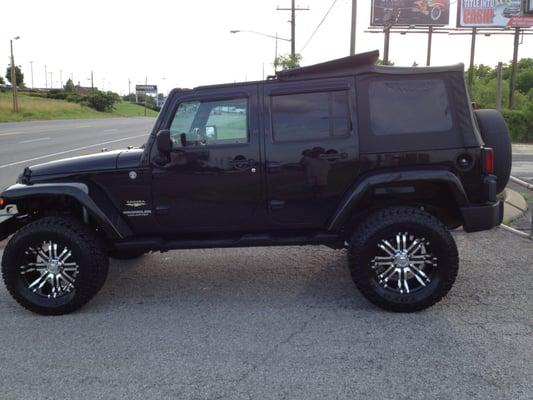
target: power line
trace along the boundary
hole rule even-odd
[[[303,51],[307,46],[313,38],[315,34],[316,34],[318,30],[324,22],[333,8],[337,2],[337,0],[334,0],[322,19],[313,32],[305,44],[300,51],[301,54]]]

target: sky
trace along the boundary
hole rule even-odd
[[[27,86],[31,86],[31,61],[33,61],[33,82],[35,87],[45,87],[45,64],[48,72],[48,86],[60,87],[60,74],[64,82],[71,77],[83,86],[90,86],[90,75],[93,70],[95,86],[123,94],[128,93],[128,80],[133,92],[134,84],[156,84],[164,94],[174,87],[192,87],[200,85],[262,79],[263,75],[273,74],[272,62],[275,54],[275,40],[246,32],[231,34],[229,30],[253,30],[290,39],[290,11],[276,11],[277,7],[290,7],[290,0],[154,0],[148,1],[126,0],[16,0],[16,19],[10,17],[9,8],[4,6],[0,26],[0,72],[4,75],[9,62],[9,39],[20,36],[14,43],[16,65],[21,65]],[[345,56],[349,54],[351,0],[297,0],[297,5],[311,10],[298,12],[296,20],[296,51],[302,53],[304,66]],[[427,35],[422,34],[392,34],[390,46],[390,59],[398,65],[426,64]],[[432,57],[432,65],[446,65],[462,62],[468,65],[470,50],[470,36],[441,35],[434,35]],[[512,59],[513,35],[486,37],[480,34],[477,39],[476,62],[494,66],[500,61],[507,62]],[[358,0],[358,7],[356,52],[383,49],[383,33],[366,33],[370,19],[370,0]],[[525,36],[519,50],[519,57],[533,57],[533,36]],[[312,39],[302,51],[303,47],[334,1],[334,7]],[[278,51],[282,54],[290,53],[290,42],[279,40]],[[456,21],[456,1],[452,0],[450,21]]]

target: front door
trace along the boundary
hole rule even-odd
[[[173,147],[170,157],[155,160],[152,164],[154,211],[161,230],[170,233],[195,232],[225,230],[245,230],[261,202],[263,194],[261,161],[258,122],[258,93],[257,84],[235,88],[209,88],[181,94],[174,104],[174,117],[165,128],[170,129]]]

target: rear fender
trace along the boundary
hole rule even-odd
[[[353,215],[358,212],[362,201],[366,195],[375,193],[376,189],[382,190],[386,193],[388,190],[392,194],[400,193],[402,188],[409,188],[414,185],[419,185],[425,183],[436,183],[441,185],[445,185],[451,195],[456,207],[463,207],[468,205],[468,199],[464,189],[460,181],[456,175],[449,171],[444,169],[433,169],[423,170],[417,169],[375,173],[363,176],[356,182],[344,197],[327,226],[328,231],[338,232],[348,223]]]

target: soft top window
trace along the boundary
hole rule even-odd
[[[446,88],[444,82],[438,79],[430,79],[404,80],[382,80],[369,83],[370,118],[372,133],[379,136],[384,135],[447,132],[452,128],[452,120]]]
[[[374,75],[357,77],[357,93],[360,131],[365,133],[360,136],[361,153],[373,153],[396,152],[452,148],[465,146],[458,119],[457,107],[463,106],[457,100],[458,90],[462,88],[450,79],[450,74],[436,74]]]

